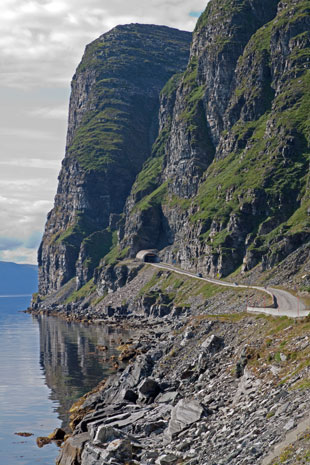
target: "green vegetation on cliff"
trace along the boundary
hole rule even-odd
[[[108,170],[115,164],[129,171],[140,169],[149,149],[146,135],[143,129],[145,123],[151,126],[157,107],[157,95],[170,76],[186,64],[190,34],[164,27],[142,25],[119,26],[88,45],[81,63],[77,69],[76,76],[84,75],[96,77],[88,99],[88,108],[74,134],[67,154],[76,158],[84,170]],[[139,92],[139,87],[150,89],[147,101],[143,96],[143,92]]]
[[[310,198],[309,194],[310,128],[309,109],[310,105],[309,28],[309,3],[290,0],[275,17],[277,0],[268,4],[270,19],[252,35],[237,61],[231,95],[223,117],[225,125],[216,148],[215,158],[201,177],[197,194],[190,199],[171,194],[169,185],[189,181],[164,177],[165,183],[155,184],[153,192],[147,191],[143,199],[139,198],[133,213],[138,207],[142,211],[164,205],[169,224],[169,210],[178,208],[183,215],[191,210],[188,220],[192,228],[200,231],[199,242],[209,256],[221,257],[222,268],[231,271],[239,267],[247,253],[254,253],[255,257],[247,266],[255,266],[266,253],[272,263],[282,260],[287,252],[281,241],[286,238],[289,244],[288,252],[310,239]],[[195,32],[197,41],[203,41],[202,29],[212,27],[218,31],[219,36],[214,32],[205,48],[197,46],[185,72],[168,83],[162,94],[169,95],[178,84],[178,92],[182,97],[182,112],[177,114],[172,110],[171,114],[174,130],[180,120],[184,121],[184,138],[188,137],[190,149],[184,146],[184,150],[193,152],[180,158],[180,165],[186,158],[193,157],[193,166],[208,166],[207,160],[214,157],[214,148],[210,127],[215,124],[214,120],[208,121],[209,105],[219,106],[219,102],[209,103],[210,93],[206,95],[208,83],[203,81],[203,76],[210,71],[202,66],[215,66],[221,53],[222,59],[228,60],[223,47],[228,51],[233,47],[243,20],[252,23],[254,8],[260,9],[259,1],[250,6],[248,0],[240,1],[235,0],[215,1],[209,3],[203,15],[199,18]],[[172,230],[177,230],[181,243],[176,243],[175,248],[185,248],[181,236],[190,237],[191,233],[180,225],[170,224]],[[165,141],[164,171],[169,173],[167,149],[171,150],[171,136],[176,140],[176,134],[168,134]],[[233,34],[225,39],[224,23]],[[203,162],[201,148],[206,154]],[[249,34],[245,27],[243,37]],[[254,21],[264,21],[263,16]],[[173,165],[177,163],[174,154]],[[226,269],[225,262],[231,264]]]

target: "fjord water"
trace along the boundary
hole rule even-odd
[[[47,446],[43,449],[38,448],[35,441],[36,436],[43,436],[49,434],[54,427],[61,426],[55,410],[58,406],[56,402],[49,399],[50,392],[44,381],[44,374],[39,362],[40,353],[39,338],[39,325],[30,316],[17,311],[27,308],[30,301],[30,296],[21,296],[19,297],[0,297],[0,365],[1,369],[0,380],[0,463],[4,465],[30,465],[34,464],[49,465],[53,464],[57,455],[57,450],[55,446]],[[27,432],[34,434],[28,438],[15,435],[16,432]]]
[[[51,444],[39,449],[36,444],[36,436],[46,436],[57,427],[66,425],[68,421],[68,409],[77,398],[94,387],[109,371],[107,360],[115,351],[115,347],[120,341],[121,335],[103,327],[88,327],[45,316],[34,317],[18,311],[28,307],[30,296],[8,297],[0,296],[0,465],[53,465],[58,454],[57,446]],[[21,437],[14,434],[18,432],[33,433],[31,437]],[[98,345],[108,345],[110,350],[104,352],[98,350]]]

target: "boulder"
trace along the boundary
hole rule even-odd
[[[150,422],[148,423],[144,423],[143,428],[144,433],[148,436],[152,433],[159,434],[163,432],[163,431],[167,426],[167,422],[163,420],[159,420],[159,421]]]
[[[90,443],[86,444],[82,453],[80,461],[71,465],[88,464],[86,465],[105,464],[103,465],[118,463],[124,464],[130,462],[132,458],[132,449],[131,442],[127,439],[116,439],[111,441],[106,448],[98,447],[97,445]]]
[[[123,437],[123,435],[120,430],[116,429],[113,427],[109,425],[102,425],[98,427],[95,437],[94,441],[94,444],[103,443],[108,443],[116,439],[124,438]]]
[[[173,403],[176,398],[178,394],[178,392],[176,391],[170,391],[163,393],[159,394],[156,398],[156,402],[161,403]]]
[[[159,384],[154,380],[151,378],[145,378],[140,384],[138,388],[139,393],[144,397],[147,398],[153,397],[154,398],[159,394],[160,390]]]
[[[190,425],[196,422],[200,419],[202,415],[204,410],[201,404],[197,401],[189,399],[183,398],[177,404],[172,410],[171,414],[171,418],[166,433],[169,438],[173,437],[186,428]]]
[[[106,460],[108,460],[114,458],[121,461],[123,464],[126,460],[130,460],[132,457],[132,448],[130,440],[126,439],[116,439],[109,443],[109,444],[106,449],[106,455],[107,453]]]
[[[155,463],[159,465],[173,465],[177,462],[178,458],[173,454],[164,454],[159,457],[158,458]]]
[[[129,389],[125,389],[123,392],[123,398],[124,400],[129,402],[136,403],[137,399],[138,399],[138,395],[133,390]]]
[[[59,428],[57,428],[48,436],[51,440],[62,441],[63,441],[65,437],[66,433],[63,429]]]
[[[78,435],[68,438],[65,442],[56,461],[56,465],[78,465],[81,461],[81,455],[83,448],[85,444],[89,439],[89,433],[83,433]]]
[[[40,448],[44,447],[46,445],[51,443],[51,439],[49,437],[41,436],[39,437],[37,437],[36,440],[37,446]]]
[[[142,380],[150,375],[152,371],[154,363],[151,358],[147,355],[138,355],[135,360],[133,364],[128,366],[127,367],[122,374],[120,378],[120,383],[128,388],[132,388],[138,385]]]
[[[223,348],[224,346],[224,342],[222,338],[212,334],[201,344],[201,348],[206,352],[213,354],[217,352]]]

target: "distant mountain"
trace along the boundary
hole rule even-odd
[[[37,287],[37,266],[33,265],[23,265],[10,262],[0,262],[0,295],[4,295],[8,294],[12,295],[21,294],[30,294],[36,291]]]

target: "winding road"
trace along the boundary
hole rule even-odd
[[[270,287],[252,286],[242,285],[244,284],[231,283],[216,279],[201,277],[192,272],[181,270],[171,265],[162,263],[158,264],[151,263],[152,266],[157,268],[175,272],[175,273],[218,285],[226,287],[239,288],[254,289],[265,293],[273,298],[274,307],[257,307],[247,306],[247,311],[250,313],[263,313],[275,316],[286,316],[295,318],[306,317],[310,311],[300,299],[287,291]]]

